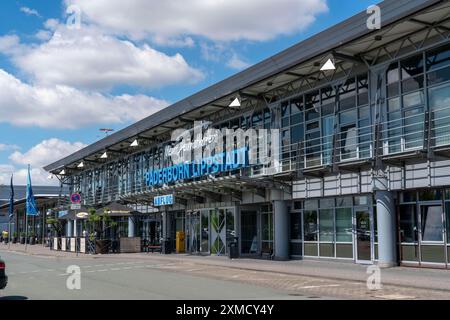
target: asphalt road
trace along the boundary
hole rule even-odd
[[[198,272],[193,275],[188,273],[199,271],[198,269],[184,270],[176,270],[184,267],[174,263],[153,261],[132,261],[122,258],[85,258],[79,259],[31,256],[14,253],[1,252],[1,257],[6,261],[9,280],[7,288],[0,292],[0,299],[76,300],[80,299],[147,300],[162,299],[179,300],[254,299],[315,299],[324,297],[313,297],[294,295],[290,295],[288,291],[234,281],[219,280],[207,276],[203,276]],[[69,266],[78,266],[80,271],[80,280],[81,288],[70,290],[67,286],[67,281],[70,275],[66,272]],[[235,276],[239,277],[240,270],[234,270]],[[76,281],[68,281],[72,286],[76,285]]]

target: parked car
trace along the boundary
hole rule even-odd
[[[6,275],[6,266],[4,261],[0,259],[0,290],[5,288],[7,284],[8,280],[8,278]]]

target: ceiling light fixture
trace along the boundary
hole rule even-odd
[[[137,139],[135,139],[130,145],[130,147],[138,147],[139,145],[139,143]]]

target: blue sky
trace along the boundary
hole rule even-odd
[[[134,0],[135,6],[126,8],[127,1],[113,0],[50,0],[42,1],[20,0],[0,1],[0,105],[2,116],[0,114],[0,183],[8,183],[11,172],[15,172],[17,183],[24,183],[26,163],[32,164],[35,184],[53,184],[41,167],[103,137],[98,128],[106,127],[118,130],[147,115],[219,81],[365,9],[377,1],[351,0],[229,0],[225,6],[221,0],[205,8],[204,1],[196,0],[179,1],[175,0],[160,1]],[[80,11],[80,28],[68,28],[67,20],[78,16],[65,11],[71,6]]]

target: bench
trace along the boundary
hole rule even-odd
[[[269,260],[273,260],[274,256],[273,255],[273,249],[262,249],[261,252],[261,257],[264,258],[268,258]]]
[[[147,248],[147,252],[150,252],[150,250],[153,254],[156,251],[160,253],[162,253],[162,246],[154,245],[148,245]]]

